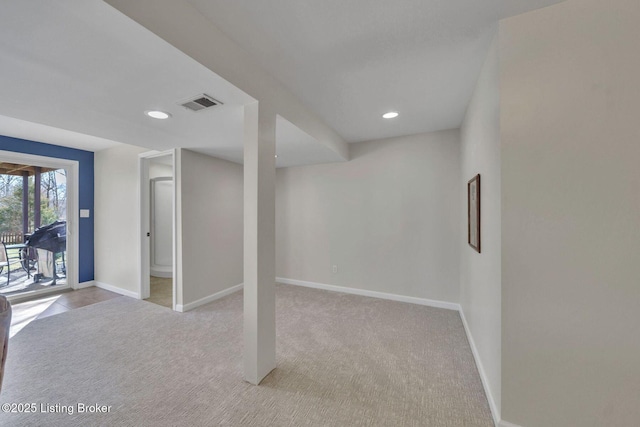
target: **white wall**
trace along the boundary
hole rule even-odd
[[[351,162],[278,169],[276,188],[276,265],[278,277],[453,302],[458,302],[460,231],[460,148],[458,130],[440,132],[353,144],[350,151]],[[332,265],[338,265],[338,274],[332,274]]]
[[[173,177],[173,167],[170,165],[164,164],[153,158],[149,162],[149,179],[161,177]]]
[[[185,305],[209,296],[217,292],[242,283],[243,187],[243,173],[241,165],[182,149],[178,151],[176,177],[178,188],[178,264],[176,273],[178,282],[177,304]],[[96,281],[118,288],[128,295],[138,294],[138,283],[140,272],[138,230],[138,206],[139,202],[138,179],[138,154],[149,150],[128,145],[120,145],[116,147],[96,152],[95,159],[95,223]],[[172,172],[170,167],[164,171],[154,167],[150,173],[164,175]]]
[[[640,426],[640,169],[637,164],[640,158],[640,24],[640,2],[636,0],[569,0],[561,4],[502,21],[500,38],[501,80],[502,204],[503,367],[502,418],[524,426]]]
[[[481,174],[481,254],[467,244],[468,217],[462,214],[461,231],[463,237],[460,241],[460,302],[476,351],[476,357],[495,416],[499,417],[501,382],[501,201],[499,97],[499,69],[497,33],[489,51],[461,129],[461,184],[459,188],[462,208],[466,213],[467,205],[467,182],[477,174]]]
[[[178,236],[182,253],[178,261],[179,286],[182,290],[182,298],[177,303],[186,305],[243,282],[243,167],[237,164],[180,148],[178,158],[179,166],[177,174],[179,219]]]
[[[137,294],[140,271],[139,258],[138,215],[139,196],[138,185],[138,154],[149,150],[129,145],[118,145],[118,146],[95,152],[94,173],[95,177],[95,281],[119,288],[127,292]]]

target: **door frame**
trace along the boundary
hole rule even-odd
[[[150,198],[149,162],[154,158],[171,156],[173,182],[172,201],[172,237],[173,241],[172,248],[172,308],[175,312],[177,301],[177,245],[176,226],[177,216],[176,205],[177,195],[176,162],[176,149],[162,151],[151,151],[138,154],[139,170],[139,207],[138,211],[139,217],[139,253],[140,275],[138,279],[138,290],[140,299],[145,299],[150,297],[150,234]]]
[[[79,194],[79,162],[75,160],[64,159],[39,155],[0,150],[0,160],[9,162],[49,168],[66,169],[66,204],[67,223],[66,264],[66,276],[67,284],[46,289],[8,296],[9,301],[22,299],[29,296],[45,294],[69,288],[74,290],[79,288]],[[93,205],[89,209],[94,210]]]

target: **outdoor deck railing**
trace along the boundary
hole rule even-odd
[[[0,233],[0,241],[5,243],[6,244],[19,244],[24,243],[24,237],[22,233]]]

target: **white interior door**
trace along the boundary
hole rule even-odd
[[[155,178],[150,180],[151,186],[151,275],[159,277],[171,277],[172,273],[173,255],[172,231],[173,223],[172,201],[173,195],[173,179],[168,177],[166,178]]]

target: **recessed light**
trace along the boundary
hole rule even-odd
[[[278,155],[276,153],[275,158],[278,158]]]
[[[147,111],[144,113],[150,117],[157,119],[161,119],[161,120],[170,118],[171,116],[170,114],[162,111],[154,110],[150,110],[152,111]]]
[[[384,114],[383,115],[382,117],[386,119],[390,119],[395,118],[399,116],[399,113],[397,112],[388,112]]]

